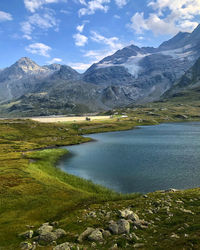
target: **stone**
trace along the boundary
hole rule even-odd
[[[104,238],[109,238],[107,237],[111,236],[111,234],[108,230],[104,230],[102,233]]]
[[[182,208],[179,210],[185,213],[194,214],[191,210],[187,210]]]
[[[53,230],[53,226],[50,226],[49,223],[45,223],[43,224],[42,225],[42,226],[38,228],[37,233],[40,234],[44,234],[48,232],[52,232]]]
[[[173,238],[179,239],[180,238],[177,234],[173,233],[172,233],[170,237]]]
[[[83,233],[82,232],[78,238],[78,242],[81,242],[89,236],[95,229],[94,228],[88,227]]]
[[[118,249],[118,246],[116,242],[111,248],[111,250],[115,250]]]
[[[66,236],[66,231],[60,228],[58,229],[57,229],[53,232],[56,234],[57,238],[57,239],[62,237]]]
[[[118,226],[118,234],[128,234],[130,231],[130,224],[127,220],[123,219],[121,219],[117,222]]]
[[[126,218],[131,220],[134,221],[138,221],[139,220],[139,216],[137,214],[133,213],[131,214]]]
[[[27,239],[31,239],[34,233],[33,230],[29,230],[24,232],[20,234],[19,233],[19,237],[26,238]]]
[[[111,233],[116,235],[117,233],[118,235],[118,226],[116,222],[112,221],[110,221],[109,224],[108,228]]]
[[[95,241],[100,242],[98,241],[103,241],[103,237],[102,232],[100,229],[95,229],[95,230],[91,232],[91,233],[88,237],[89,240],[91,241]]]
[[[40,234],[38,238],[38,242],[41,244],[45,244],[45,245],[52,242],[57,240],[57,237],[55,233],[53,232],[47,232]]]
[[[121,217],[126,219],[127,217],[133,213],[134,212],[129,209],[124,209],[126,210],[119,210],[120,216]]]
[[[61,244],[60,244],[53,248],[53,250],[71,250],[70,243],[66,242]]]
[[[51,222],[50,225],[54,227],[56,227],[60,224],[59,223],[58,221],[53,221],[55,222]]]
[[[32,250],[33,246],[30,242],[21,242],[20,245],[20,249],[25,250]]]

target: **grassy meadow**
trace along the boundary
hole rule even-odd
[[[175,101],[171,103],[154,103],[147,106],[133,107],[113,111],[113,119],[102,121],[87,121],[76,123],[42,123],[21,119],[8,119],[0,120],[0,241],[0,249],[19,249],[19,245],[22,240],[18,237],[19,233],[27,230],[27,225],[31,225],[37,228],[41,224],[47,221],[59,221],[61,226],[68,232],[67,237],[61,241],[75,241],[78,235],[89,226],[99,227],[106,224],[103,218],[88,218],[85,214],[89,211],[103,209],[108,211],[112,210],[111,217],[115,218],[117,209],[130,206],[143,218],[154,221],[155,228],[151,228],[147,230],[139,230],[138,233],[142,241],[148,249],[183,249],[183,245],[188,249],[200,249],[200,221],[199,216],[200,206],[199,189],[181,191],[173,194],[153,193],[146,198],[138,194],[122,195],[77,177],[67,174],[56,168],[56,164],[60,158],[66,156],[68,151],[59,147],[61,146],[89,142],[90,138],[81,136],[85,134],[132,129],[139,125],[145,125],[158,124],[162,122],[200,121],[200,108],[197,103],[189,103],[185,105]],[[168,200],[172,203],[173,218],[168,221],[164,210],[160,209],[158,213],[148,214],[147,209],[154,209],[154,201],[164,202]],[[184,201],[185,209],[193,210],[194,214],[186,214],[184,218],[177,207],[176,199]],[[124,238],[115,238],[118,245],[125,249]],[[172,233],[180,229],[180,237],[176,239],[169,238]],[[109,241],[103,246],[97,246],[97,249],[109,249],[111,245]],[[121,118],[121,114],[126,114],[128,118]],[[50,247],[42,247],[42,249],[53,249]]]

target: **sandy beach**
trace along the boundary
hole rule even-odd
[[[76,116],[72,117],[36,117],[28,118],[34,121],[36,121],[44,123],[48,123],[65,122],[75,122],[86,121],[86,117],[90,118],[91,121],[98,120],[105,120],[110,119],[110,116]]]

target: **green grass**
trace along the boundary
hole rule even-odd
[[[19,244],[22,240],[16,235],[26,230],[26,225],[32,225],[36,227],[45,222],[57,220],[61,222],[61,227],[71,232],[64,240],[75,240],[76,234],[81,232],[88,226],[102,227],[106,225],[107,221],[103,218],[95,218],[89,219],[85,217],[86,211],[102,209],[116,211],[121,208],[126,207],[131,205],[135,211],[137,210],[140,217],[148,220],[154,220],[157,215],[160,217],[160,222],[156,222],[158,225],[159,233],[155,234],[152,229],[144,231],[138,231],[138,234],[145,239],[150,249],[177,249],[173,246],[190,246],[190,244],[200,247],[198,230],[200,229],[199,214],[200,208],[200,204],[199,200],[190,203],[191,196],[198,198],[200,193],[199,189],[192,190],[170,195],[175,200],[180,198],[185,200],[185,209],[194,209],[196,216],[187,215],[184,219],[182,213],[174,211],[175,217],[169,222],[166,221],[166,215],[160,210],[158,214],[149,215],[146,211],[150,206],[150,200],[154,201],[162,198],[163,194],[155,193],[151,194],[147,200],[138,194],[124,195],[118,194],[101,186],[93,184],[93,183],[63,172],[55,167],[58,160],[63,157],[68,153],[65,149],[57,148],[59,146],[88,142],[90,139],[80,135],[85,134],[132,129],[139,125],[143,125],[158,124],[162,122],[175,122],[199,120],[200,107],[188,104],[184,106],[177,102],[173,103],[164,102],[166,103],[156,103],[143,107],[137,107],[126,109],[118,109],[119,114],[126,113],[128,118],[121,118],[117,117],[109,120],[103,121],[72,123],[44,124],[27,120],[0,120],[0,240],[0,249],[18,249]],[[186,239],[182,237],[176,240],[170,240],[170,233],[183,225],[186,220],[189,226],[185,231],[191,236]],[[124,239],[116,239],[121,245],[124,245]],[[153,245],[156,240],[158,243],[158,248]],[[181,115],[186,115],[188,118],[181,118]],[[110,247],[110,241],[104,248]],[[167,234],[168,240],[163,239]],[[117,215],[113,212],[113,219]]]

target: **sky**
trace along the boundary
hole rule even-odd
[[[44,65],[53,63],[66,64],[83,73],[90,65],[98,61],[124,47],[133,44],[139,46],[150,46],[157,47],[164,41],[168,40],[180,31],[185,32],[192,32],[195,27],[200,23],[200,0],[0,0],[0,68],[4,68],[9,66],[22,57],[29,57],[40,65]]]

